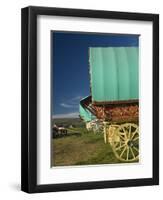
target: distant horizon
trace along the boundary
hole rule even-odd
[[[55,119],[66,119],[75,118],[79,118],[79,113],[70,113],[68,114],[60,114],[52,115],[52,118]]]

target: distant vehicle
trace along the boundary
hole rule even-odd
[[[66,128],[62,126],[58,126],[55,124],[54,124],[52,129],[53,133],[53,138],[58,136],[62,136],[67,135],[68,132]]]

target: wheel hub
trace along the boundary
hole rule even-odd
[[[128,146],[133,147],[134,145],[132,141],[130,139],[127,143]]]

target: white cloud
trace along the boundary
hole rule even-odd
[[[77,108],[79,106],[79,102],[82,98],[82,96],[78,96],[80,95],[76,96],[66,101],[67,102],[60,103],[60,107],[61,106],[65,108]]]
[[[79,95],[71,99],[72,101],[81,100],[83,97]]]
[[[59,105],[65,108],[73,108],[75,106],[73,105],[68,104],[64,103],[62,103]]]
[[[52,119],[53,118],[78,118],[79,117],[79,113],[78,112],[74,112],[74,113],[60,114],[53,115]]]

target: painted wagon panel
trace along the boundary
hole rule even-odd
[[[84,101],[82,99],[79,105],[79,114],[83,121],[84,120],[86,122],[92,121],[92,120],[96,118],[94,114],[88,109],[88,104],[87,106],[81,103],[82,102]]]
[[[92,102],[96,104],[104,104],[104,102],[121,101],[136,100],[139,98],[138,79],[138,55],[139,57],[138,47],[101,47],[103,48],[95,47],[91,47],[89,50],[90,77],[90,81],[92,97]]]

